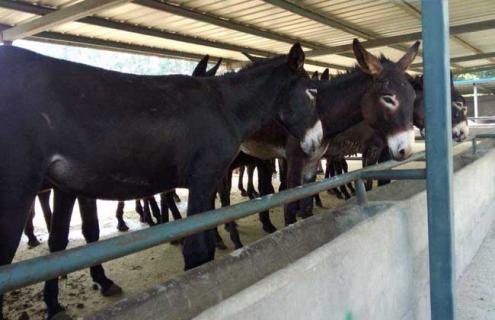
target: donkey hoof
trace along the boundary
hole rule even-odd
[[[181,238],[181,239],[174,240],[169,243],[173,245],[176,246],[183,245],[184,239],[185,238]]]
[[[309,217],[313,216],[313,213],[308,212],[304,212],[304,213],[299,214],[299,217],[303,219],[309,218]]]
[[[244,190],[241,190],[241,196],[246,197],[248,197],[248,193]]]
[[[275,232],[276,230],[277,232],[277,228],[274,225],[270,223],[270,224],[263,225],[263,229],[266,233],[270,233],[270,234]]]
[[[227,248],[227,247],[223,241],[217,241],[216,244],[216,248],[220,250],[226,250]]]
[[[40,245],[41,243],[37,238],[33,238],[28,241],[28,246],[30,249],[36,247]]]
[[[101,290],[101,294],[106,297],[108,297],[118,295],[122,293],[123,292],[122,288],[114,283],[110,286],[110,287],[104,290],[103,287]]]
[[[72,320],[72,316],[71,318],[64,310],[57,313],[50,317],[47,318],[50,320]]]
[[[117,227],[118,231],[123,232],[125,232],[129,230],[129,227],[125,224],[119,224]]]

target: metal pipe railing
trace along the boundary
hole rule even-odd
[[[495,134],[486,133],[484,134],[478,134],[472,137],[472,150],[473,154],[476,154],[477,150],[477,140],[480,139],[485,139],[490,138],[495,139]]]

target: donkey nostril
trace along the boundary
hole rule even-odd
[[[400,156],[403,157],[404,157],[406,153],[405,149],[400,149],[399,152]]]

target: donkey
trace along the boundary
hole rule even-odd
[[[160,200],[161,208],[159,208],[154,196],[143,198],[143,206],[138,198],[135,202],[135,211],[140,215],[140,221],[146,223],[150,226],[156,225],[151,216],[153,214],[158,223],[164,223],[169,221],[168,210],[170,210],[174,219],[174,220],[181,219],[180,213],[174,201],[180,201],[180,199],[174,190],[160,194]],[[205,55],[198,63],[193,71],[192,75],[196,77],[210,77],[215,76],[222,62],[222,58],[218,59],[217,63],[209,70],[207,70],[210,55]],[[118,230],[124,232],[129,230],[129,229],[123,218],[125,204],[123,201],[119,201],[116,209],[117,227]]]
[[[363,120],[378,132],[382,138],[386,140],[394,158],[399,161],[411,156],[414,137],[412,121],[413,106],[415,95],[413,88],[406,78],[406,71],[416,56],[419,46],[419,42],[415,43],[398,62],[394,63],[385,58],[379,59],[363,48],[356,38],[353,43],[353,50],[358,62],[359,67],[346,74],[338,76],[330,81],[324,82],[319,81],[314,83],[318,88],[316,103],[324,131],[324,138],[321,148],[311,156],[305,155],[297,144],[277,123],[273,122],[259,130],[241,145],[241,150],[260,159],[287,158],[287,184],[289,188],[314,179],[317,165],[321,157],[326,151],[330,139]],[[312,201],[312,197],[303,201],[286,205],[284,209],[284,218],[287,225],[296,222],[296,214],[298,210],[304,210]],[[269,218],[267,213],[262,223],[269,223]],[[271,137],[271,141],[267,141],[266,137]],[[305,215],[311,214],[307,211]]]
[[[9,46],[0,48],[0,67],[6,80],[0,86],[4,106],[0,111],[2,124],[0,128],[2,135],[9,138],[0,141],[4,156],[0,159],[0,174],[2,178],[0,189],[0,266],[12,261],[35,196],[43,187],[45,181],[56,188],[50,244],[50,251],[60,251],[66,247],[71,212],[76,196],[116,200],[135,199],[178,187],[189,188],[188,216],[212,209],[214,192],[218,182],[226,173],[242,142],[254,132],[271,121],[279,121],[297,139],[302,150],[309,155],[320,149],[323,132],[316,110],[313,86],[304,69],[304,54],[300,45],[295,43],[286,56],[281,56],[248,67],[237,73],[211,78],[198,78],[180,75],[166,76],[141,76],[118,73],[42,56],[24,49]],[[215,253],[213,230],[208,230],[187,237],[184,242],[183,253],[186,270],[212,260]],[[58,291],[57,279],[52,279],[44,299],[52,302],[48,307],[49,318],[64,310],[56,298]]]
[[[349,156],[357,153],[361,153],[363,158],[363,167],[390,160],[389,151],[386,144],[375,131],[364,123],[360,123],[342,133],[332,140],[326,154],[328,164],[343,168],[347,167],[345,156]],[[461,141],[465,139],[469,133],[469,128],[467,124],[467,108],[464,99],[460,93],[455,87],[451,75],[451,92],[452,136],[454,140]],[[418,76],[414,77],[410,76],[408,78],[416,93],[416,98],[414,103],[413,120],[413,124],[422,132],[424,132],[424,126],[425,112],[423,100],[423,76]],[[332,172],[331,168],[326,168],[330,176],[334,176],[348,171],[346,170]],[[344,185],[341,190],[347,200],[350,196]],[[372,186],[372,180],[368,180],[365,184],[367,190],[371,190]],[[378,185],[380,186],[390,182],[387,180],[379,180]]]

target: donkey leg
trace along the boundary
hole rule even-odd
[[[35,215],[34,204],[33,202],[33,205],[31,209],[24,228],[24,232],[25,234],[28,238],[28,244],[29,248],[33,248],[38,246],[41,244],[38,239],[35,235],[34,233],[34,229],[33,220]]]
[[[222,172],[219,170],[217,171],[210,168],[209,172],[205,172],[208,167],[204,165],[203,159],[198,159],[197,163],[197,167],[192,170],[191,177],[195,177],[195,180],[189,182],[189,193],[187,213],[188,217],[214,208],[214,199],[219,175],[214,172]],[[185,238],[183,246],[183,254],[185,265],[185,270],[191,269],[214,259],[215,253],[215,228],[194,234]]]
[[[78,197],[78,201],[79,205],[82,223],[82,233],[87,243],[95,242],[99,240],[99,225],[97,213],[97,207],[96,200],[82,197]],[[105,272],[101,264],[90,267],[90,274],[94,282],[100,285],[100,290],[103,296],[112,296],[121,293],[122,289],[111,280],[105,276]]]
[[[241,196],[246,197],[248,196],[248,194],[245,189],[243,184],[243,180],[245,169],[246,167],[243,165],[238,168],[239,170],[238,185],[238,189],[241,193]],[[248,177],[249,179],[249,174]]]
[[[76,196],[54,189],[54,206],[52,220],[52,227],[48,241],[50,252],[64,251],[68,243],[69,229],[72,212]],[[59,303],[58,298],[59,293],[58,278],[54,278],[45,282],[44,290],[43,294],[45,302],[47,306],[48,319],[50,319],[59,313],[65,311],[65,308]]]
[[[168,223],[169,221],[169,208],[167,200],[167,194],[170,194],[170,197],[173,198],[171,192],[163,192],[161,193],[160,194],[160,204],[161,218],[161,222],[164,223]]]
[[[158,205],[154,196],[148,198],[150,208],[152,212],[154,217],[157,219],[157,223],[159,224],[164,223],[162,216],[161,211]],[[167,217],[168,219],[168,215],[167,213]]]
[[[258,176],[259,190],[261,195],[266,195],[274,193],[274,189],[272,183],[272,167],[270,161],[260,161],[258,164]],[[263,230],[268,233],[274,233],[277,229],[271,221],[269,214],[269,210],[267,210],[259,213],[259,218],[262,225]]]
[[[124,212],[125,202],[123,201],[118,201],[118,203],[116,211],[116,218],[118,222],[117,229],[122,232],[128,231],[130,229],[129,228],[123,218]]]
[[[150,226],[154,226],[155,224],[155,223],[152,218],[148,202],[145,197],[142,199],[143,203],[143,207],[142,205],[144,219],[146,223]],[[138,199],[137,201],[139,201]]]
[[[283,159],[278,159],[279,167],[279,180],[280,178],[279,192],[283,190],[287,189],[287,161]]]
[[[135,210],[138,214],[140,217],[140,222],[145,223],[147,223],[146,219],[143,208],[141,204],[141,202],[138,198],[138,200],[135,200]]]
[[[172,194],[173,200],[178,203],[182,202],[181,201],[181,200],[178,194],[177,194],[175,189],[171,192]]]
[[[35,192],[28,196],[26,195],[21,195],[11,188],[0,186],[0,266],[6,265],[11,263],[14,257],[17,248],[30,210],[35,197]],[[2,310],[3,296],[0,294],[0,319],[4,319]]]
[[[336,171],[337,175],[340,175],[344,173],[343,169],[342,160],[343,159],[339,159],[335,161],[336,167]],[[345,200],[347,200],[351,198],[351,196],[348,190],[346,185],[341,185],[339,188],[339,189],[344,196]]]
[[[162,217],[162,220],[165,224],[169,222],[169,208],[172,213],[174,220],[178,220],[182,218],[178,209],[176,205],[174,197],[175,191],[170,191],[168,192],[164,192],[160,194],[160,205]],[[178,245],[183,241],[180,239],[178,240],[171,241],[172,246],[173,245]]]
[[[220,197],[222,207],[230,206],[230,184],[228,183],[231,178],[231,176],[229,173],[226,178],[225,176],[219,184],[218,190]],[[230,222],[225,225],[225,228],[229,233],[231,241],[233,242],[236,249],[243,247],[243,245],[240,239],[239,233],[235,222]],[[218,248],[218,243],[217,246]]]
[[[351,195],[355,195],[356,193],[356,191],[352,182],[349,182],[347,185],[348,190],[350,191]],[[342,158],[342,168],[344,173],[348,173],[348,164],[345,158]]]
[[[182,219],[181,213],[177,207],[176,202],[174,197],[174,193],[167,193],[166,195],[165,193],[165,198],[167,205],[171,212],[174,219],[174,220],[178,220]]]
[[[336,168],[336,160],[332,159],[328,158],[330,159],[327,159],[327,162],[329,174],[330,177],[334,177],[337,175]],[[330,192],[330,190],[328,190],[328,193],[333,193],[338,199],[342,199],[344,198],[342,194],[338,188],[332,188]]]
[[[259,193],[256,191],[253,183],[253,179],[254,171],[256,167],[254,164],[251,164],[247,166],[247,172],[248,180],[247,189],[247,193],[250,199],[255,199],[253,198],[259,197]]]
[[[52,212],[50,206],[50,202],[51,190],[48,190],[37,194],[41,206],[48,232],[51,230],[51,222]]]
[[[314,199],[316,206],[320,207],[318,208],[323,208],[323,206],[321,198],[319,194],[315,194],[317,195],[314,195]]]

